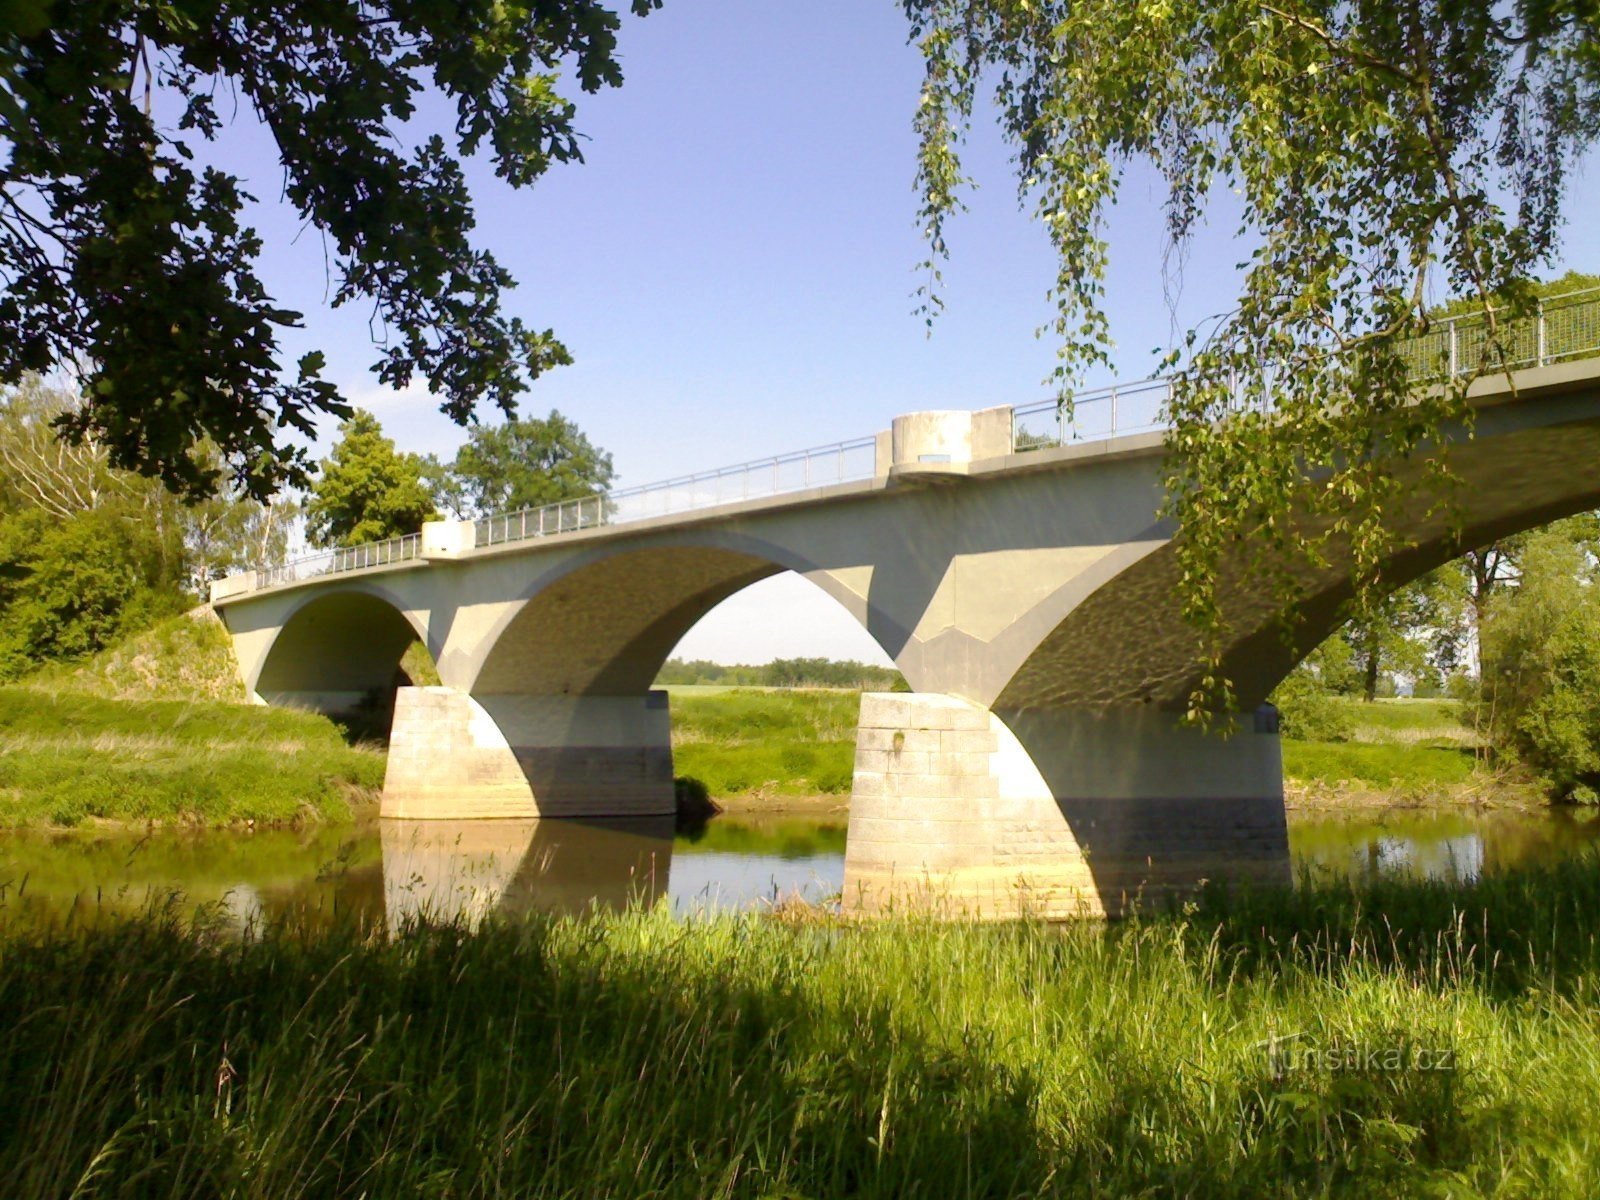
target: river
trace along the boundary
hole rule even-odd
[[[798,897],[820,902],[840,891],[847,829],[844,812],[827,816],[718,817],[695,833],[674,832],[671,822],[504,821],[455,824],[371,821],[354,826],[291,830],[132,833],[102,831],[0,836],[0,921],[70,920],[87,925],[104,916],[169,904],[187,916],[199,908],[225,927],[239,927],[297,912],[315,921],[351,916],[395,925],[421,910],[477,917],[490,910],[576,912],[637,902],[665,903],[681,915],[754,907]],[[1289,831],[1297,874],[1369,878],[1392,874],[1469,882],[1484,871],[1547,860],[1600,844],[1600,813],[1580,810],[1476,812],[1390,811],[1377,816],[1291,814]]]

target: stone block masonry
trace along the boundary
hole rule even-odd
[[[1229,878],[1281,883],[1289,878],[1278,738],[1270,721],[1229,738],[1199,734],[1157,710],[1038,710],[1002,715],[949,695],[866,694],[862,699],[843,898],[846,911],[871,913],[912,910],[977,919],[1029,916],[1050,919],[1123,914],[1131,904],[1191,891],[1206,879]]]
[[[664,691],[631,697],[473,696],[449,687],[410,687],[398,689],[381,811],[384,817],[451,820],[539,817],[633,817],[670,815],[674,810],[670,716]]]
[[[867,694],[862,696],[843,895],[845,910],[858,913],[917,911],[980,919],[1031,915],[1054,918],[1103,915],[1103,907],[1084,856],[1027,757],[998,716],[945,694]]]

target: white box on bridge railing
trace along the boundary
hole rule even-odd
[[[249,570],[212,581],[209,586],[209,598],[212,603],[252,591],[257,588],[257,571]]]
[[[474,521],[438,520],[424,523],[421,532],[421,556],[425,559],[454,557],[465,551],[473,549],[476,543]]]

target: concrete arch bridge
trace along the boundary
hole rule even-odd
[[[1232,581],[1237,636],[1228,660],[1246,716],[1229,739],[1182,728],[1178,717],[1193,683],[1193,640],[1178,612],[1170,529],[1160,522],[1163,434],[1154,421],[1164,393],[1138,385],[1079,401],[1076,430],[1045,429],[1055,411],[998,409],[906,415],[874,438],[510,518],[429,524],[419,537],[218,581],[212,599],[231,632],[246,687],[264,702],[334,711],[391,682],[403,650],[419,637],[434,656],[443,685],[398,690],[382,813],[414,819],[647,816],[673,810],[669,702],[651,683],[680,638],[718,602],[756,581],[785,569],[803,575],[852,614],[896,662],[914,692],[863,697],[846,856],[846,906],[865,911],[932,901],[981,915],[1116,913],[1130,898],[1221,876],[1284,879],[1289,869],[1276,715],[1260,704],[1301,655],[1336,628],[1349,577],[1338,561],[1307,583],[1290,646],[1244,576]],[[1396,584],[1500,536],[1600,505],[1600,359],[1541,364],[1475,384],[1476,436],[1458,435],[1452,462],[1465,481],[1460,538],[1421,500],[1404,518],[1414,546],[1391,565]]]

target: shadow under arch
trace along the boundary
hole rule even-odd
[[[371,587],[361,585],[313,595],[291,612],[274,639],[256,680],[255,691],[267,704],[304,708],[333,715],[370,714],[375,733],[385,733],[396,687],[412,682],[401,672],[401,660],[414,643],[426,646],[425,629],[418,626],[396,600]]]
[[[543,579],[490,636],[491,645],[470,688],[473,695],[634,696],[647,694],[661,667],[684,636],[717,605],[756,582],[791,570],[844,608],[883,648],[882,623],[873,621],[864,601],[808,561],[755,538],[727,537],[721,543],[698,543],[621,548],[575,562],[558,576]]]
[[[1064,589],[1035,646],[998,691],[992,708],[1011,711],[1040,707],[1153,705],[1164,710],[1182,709],[1198,682],[1197,637],[1180,612],[1181,578],[1175,550],[1168,543],[1141,554],[1086,594]],[[1397,589],[1471,549],[1600,506],[1600,420],[1592,419],[1484,436],[1453,448],[1450,462],[1461,481],[1454,512],[1442,509],[1419,481],[1394,519],[1408,530],[1410,545],[1397,550],[1383,566],[1383,580]],[[1303,657],[1340,627],[1353,592],[1348,548],[1335,545],[1326,566],[1303,580],[1303,598],[1291,612],[1287,632],[1270,597],[1256,587],[1242,561],[1224,567],[1220,599],[1236,632],[1224,655],[1224,668],[1246,713],[1261,703]],[[1410,463],[1403,470],[1416,477],[1420,470]]]

